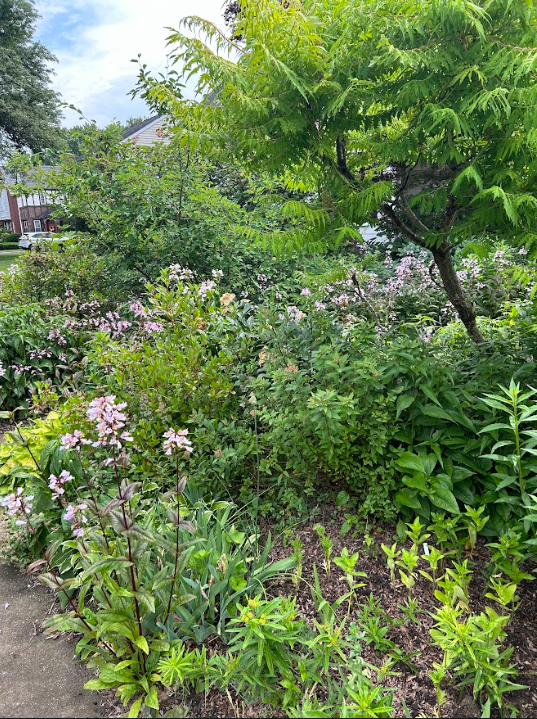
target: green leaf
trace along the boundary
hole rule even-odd
[[[414,509],[421,510],[421,505],[417,497],[416,492],[409,489],[404,489],[396,494],[395,498],[401,505],[410,507]]]
[[[144,636],[138,636],[134,641],[135,645],[139,647],[145,654],[149,654],[149,647],[147,641]]]
[[[405,485],[413,489],[416,489],[425,492],[427,489],[427,479],[422,475],[417,475],[417,474],[411,477],[406,475],[402,480]]]
[[[396,465],[403,468],[408,469],[425,474],[424,464],[422,458],[417,455],[410,453],[412,452],[405,451],[395,462]]]
[[[396,417],[398,419],[402,412],[406,409],[415,401],[415,397],[410,395],[400,395],[397,400],[396,407]]]
[[[133,702],[130,708],[128,713],[128,717],[136,719],[138,716],[140,712],[142,706],[143,698],[139,698]]]
[[[433,492],[429,494],[429,499],[435,506],[455,514],[459,514],[459,509],[458,504],[452,491],[441,485],[438,485]]]
[[[159,709],[158,694],[156,686],[152,685],[149,689],[149,691],[145,699],[145,704],[150,708],[152,708],[158,711]]]
[[[107,683],[99,679],[94,679],[87,682],[83,687],[84,689],[89,690],[101,690],[111,688],[109,687],[114,686],[119,682],[115,682]]]

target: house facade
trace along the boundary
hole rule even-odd
[[[0,229],[4,229],[22,234],[22,227],[18,210],[17,198],[13,197],[7,188],[0,190]]]
[[[150,147],[159,143],[170,144],[170,138],[166,130],[166,117],[156,115],[126,129],[123,135],[123,142],[129,142],[137,146],[143,146]]]
[[[45,231],[55,233],[59,231],[59,225],[58,220],[52,218],[52,200],[47,190],[17,197],[11,194],[10,189],[6,187],[0,191],[0,227],[21,234],[28,232],[36,232]],[[30,177],[18,178],[6,175],[6,185],[12,185],[22,178],[25,184],[31,186],[32,182]],[[45,170],[53,168],[44,167]]]

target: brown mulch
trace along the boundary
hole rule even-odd
[[[434,662],[441,662],[442,652],[431,644],[430,630],[433,625],[431,614],[438,606],[431,584],[426,578],[418,576],[412,594],[419,599],[419,624],[409,621],[399,607],[406,602],[407,590],[398,582],[394,588],[381,543],[391,545],[395,540],[395,528],[385,526],[369,527],[369,533],[375,538],[371,548],[364,547],[362,535],[339,537],[340,522],[334,508],[326,507],[320,516],[298,528],[295,534],[303,543],[303,580],[296,595],[298,614],[312,625],[317,615],[310,588],[313,583],[313,565],[316,565],[323,595],[329,603],[335,602],[346,590],[343,574],[332,561],[330,576],[324,570],[322,549],[313,525],[322,523],[333,542],[332,560],[345,547],[352,553],[359,551],[360,557],[356,569],[367,573],[367,579],[361,579],[366,585],[356,591],[357,598],[346,626],[359,619],[360,607],[372,593],[386,614],[394,623],[387,637],[406,653],[415,655],[408,659],[415,671],[400,661],[393,669],[395,675],[383,678],[383,685],[394,690],[394,716],[436,716],[435,690],[429,677]],[[506,695],[506,699],[516,707],[520,717],[537,717],[537,585],[526,581],[519,586],[520,606],[507,628],[507,638],[504,646],[515,646],[511,660],[518,668],[518,682],[529,688]],[[231,693],[212,691],[207,696],[197,695],[183,702],[189,709],[187,717],[284,717],[281,711],[262,704],[248,705]],[[490,554],[484,545],[478,545],[471,559],[474,570],[470,591],[471,609],[478,614],[484,607],[485,582],[484,571]],[[442,710],[442,717],[480,717],[481,711],[474,701],[470,689],[462,694],[455,688],[445,687],[448,700]],[[289,578],[279,578],[270,585],[270,595],[295,596],[295,586]],[[363,642],[362,657],[379,668],[387,658]],[[291,547],[276,541],[271,553],[271,561],[291,555]],[[499,716],[497,710],[493,709],[492,716]],[[346,613],[346,603],[341,615]]]

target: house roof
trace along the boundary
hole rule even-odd
[[[123,139],[126,139],[134,135],[138,134],[141,130],[155,122],[159,119],[160,115],[155,115],[141,122],[131,126],[126,129],[123,133]]]

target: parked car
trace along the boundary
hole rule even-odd
[[[24,233],[20,238],[18,245],[21,249],[31,249],[39,245],[44,242],[63,242],[67,238],[56,236],[55,238],[51,232],[32,232],[30,233]]]

